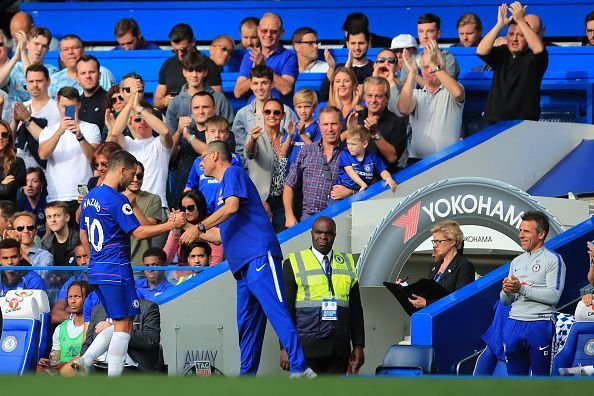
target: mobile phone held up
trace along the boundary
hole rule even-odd
[[[65,106],[65,114],[64,112],[65,117],[67,117],[73,120],[75,119],[75,106],[73,105],[69,105]]]

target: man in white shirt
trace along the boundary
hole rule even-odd
[[[292,44],[298,60],[299,72],[302,73],[325,73],[328,71],[329,67],[328,63],[319,59],[318,58],[318,49],[319,43],[317,33],[314,29],[307,27],[298,28],[293,34],[292,39]]]
[[[38,64],[33,64],[27,68],[26,73],[27,89],[31,96],[31,100],[23,103],[17,102],[14,109],[15,119],[15,126],[18,126],[16,139],[17,155],[23,159],[27,168],[40,166],[38,154],[38,143],[40,134],[44,126],[54,125],[60,123],[60,114],[57,107],[57,103],[49,97],[48,90],[50,83],[49,71],[44,65]]]
[[[108,134],[107,141],[114,141],[137,158],[145,167],[143,186],[144,190],[160,196],[163,209],[168,208],[166,197],[166,186],[168,174],[168,166],[173,145],[172,134],[167,127],[158,117],[153,114],[153,108],[149,103],[140,101],[139,85],[133,85],[131,89],[131,98],[116,119],[113,127]],[[127,125],[135,138],[124,136],[123,132]],[[153,137],[153,131],[158,133],[158,137]]]
[[[48,193],[47,202],[58,201],[65,201],[76,208],[78,195],[78,184],[86,184],[93,173],[90,164],[95,150],[101,141],[100,131],[96,125],[79,120],[78,113],[80,106],[80,96],[77,89],[72,87],[63,87],[58,92],[58,108],[61,118],[60,122],[44,128],[39,137],[39,157],[43,160],[47,160],[46,174],[48,185]]]

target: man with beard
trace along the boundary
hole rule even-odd
[[[96,57],[87,55],[83,55],[76,63],[77,75],[78,82],[83,89],[83,94],[81,98],[81,106],[79,112],[79,118],[84,121],[97,125],[103,131],[105,124],[105,119],[103,111],[103,107],[107,93],[108,92],[99,85],[100,73],[100,64]]]

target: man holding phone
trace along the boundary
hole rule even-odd
[[[75,212],[78,205],[78,185],[85,183],[93,176],[90,164],[94,151],[101,141],[100,131],[97,125],[88,123],[79,119],[78,114],[80,107],[80,96],[77,89],[70,87],[63,87],[58,92],[58,107],[60,114],[60,123],[45,127],[40,135],[39,157],[43,160],[47,160],[46,176],[48,183],[48,193],[47,202],[60,201],[65,201],[69,203],[70,212]]]

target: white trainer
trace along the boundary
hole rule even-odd
[[[317,377],[317,375],[309,366],[305,371],[299,372],[295,372],[290,374],[290,378],[301,378],[312,379]]]
[[[586,374],[581,366],[576,367],[565,368],[561,368],[560,367],[559,372],[561,376],[579,376],[586,375]]]

